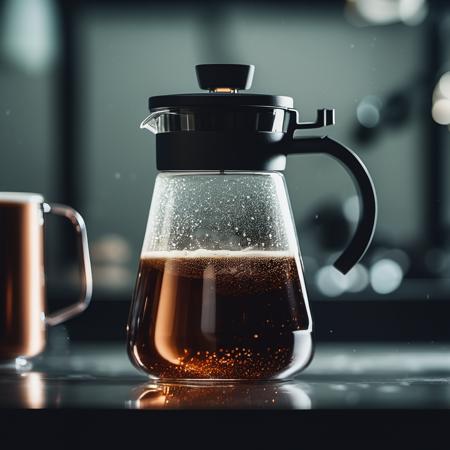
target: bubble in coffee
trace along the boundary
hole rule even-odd
[[[192,252],[153,252],[142,255],[129,323],[129,341],[128,351],[133,362],[152,376],[163,379],[257,379],[284,378],[306,366],[310,360],[312,349],[310,331],[310,317],[300,279],[301,274],[296,256],[286,252],[266,251],[219,251],[200,250]]]

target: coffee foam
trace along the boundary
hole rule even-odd
[[[239,250],[211,250],[207,249],[187,250],[148,251],[142,252],[141,259],[169,259],[174,258],[178,259],[221,258],[281,258],[289,257],[294,258],[298,255],[294,251],[290,250],[277,251],[275,250],[256,250],[252,248],[247,249]]]

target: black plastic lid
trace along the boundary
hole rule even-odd
[[[291,97],[256,94],[226,94],[212,93],[210,94],[184,94],[155,96],[149,98],[149,109],[152,110],[163,108],[180,107],[210,106],[208,107],[220,106],[231,106],[235,107],[248,106],[264,107],[290,109],[293,108],[293,100]]]
[[[263,107],[289,109],[293,108],[293,101],[292,97],[261,94],[246,94],[238,93],[239,90],[245,90],[250,88],[252,83],[254,71],[254,66],[250,65],[226,64],[205,64],[207,65],[196,65],[197,76],[200,88],[210,90],[210,93],[165,95],[160,96],[149,97],[149,109],[153,111],[158,109],[176,107]]]

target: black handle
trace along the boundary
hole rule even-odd
[[[288,154],[327,154],[338,160],[347,170],[352,177],[358,191],[360,203],[360,216],[358,225],[354,235],[347,247],[334,264],[336,269],[345,274],[363,257],[372,240],[376,224],[377,216],[377,201],[375,189],[370,175],[365,166],[358,156],[351,150],[338,142],[326,136],[324,137],[304,137],[292,139],[287,151]]]

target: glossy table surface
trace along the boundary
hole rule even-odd
[[[312,410],[359,409],[450,409],[450,346],[435,344],[422,345],[390,344],[377,345],[359,344],[323,344],[317,346],[314,359],[309,368],[292,381],[280,383],[259,383],[180,384],[159,384],[151,381],[130,365],[123,344],[69,344],[61,348],[53,349],[34,359],[32,367],[18,372],[5,364],[0,370],[0,409],[7,410],[70,408],[119,410],[148,409],[283,409]]]

